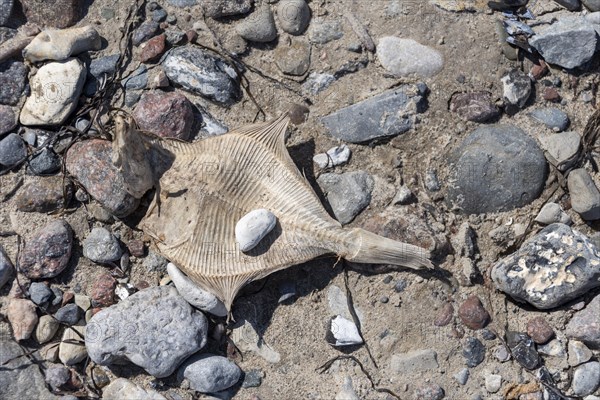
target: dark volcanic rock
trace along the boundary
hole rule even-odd
[[[506,340],[513,356],[523,367],[530,370],[534,369],[540,364],[540,358],[536,350],[534,342],[527,334],[523,333],[508,331],[506,334]]]
[[[51,278],[56,276],[66,268],[71,254],[73,239],[72,230],[65,220],[55,220],[36,232],[25,244],[19,258],[19,271],[29,278],[34,279]]]

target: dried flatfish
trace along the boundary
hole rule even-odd
[[[143,231],[152,238],[157,251],[176,265],[196,283],[222,300],[229,311],[237,293],[245,284],[291,266],[328,254],[334,254],[353,262],[399,265],[416,269],[433,267],[429,259],[429,252],[419,247],[385,238],[359,228],[344,228],[326,212],[310,185],[294,164],[285,146],[285,135],[289,120],[287,114],[271,122],[245,126],[226,134],[190,143],[147,136],[122,121],[118,123],[114,147],[118,155],[114,158],[131,190],[131,195],[139,195],[151,182],[144,176],[151,176],[157,188],[157,194],[140,225]],[[248,252],[242,252],[236,242],[235,231],[236,222],[251,210],[265,208],[277,217],[276,227]]]

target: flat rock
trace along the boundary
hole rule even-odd
[[[59,358],[62,363],[69,366],[74,365],[79,363],[87,358],[87,351],[84,342],[86,331],[82,323],[78,323],[77,325],[66,328],[63,333],[59,347]]]
[[[393,75],[398,77],[409,76],[413,75],[419,77],[432,77],[442,70],[444,63],[443,57],[437,50],[419,43],[414,40],[389,36],[380,38],[376,53],[379,60],[384,69]]]
[[[277,7],[277,15],[280,27],[284,31],[293,35],[299,35],[303,33],[309,25],[311,12],[305,0],[281,0]]]
[[[32,282],[29,288],[29,299],[37,305],[43,306],[46,303],[53,297],[53,293],[47,285],[42,282]]]
[[[236,101],[240,95],[239,78],[234,68],[222,59],[198,48],[184,45],[169,52],[162,63],[164,69],[171,82],[181,85],[186,90],[222,104],[230,104]]]
[[[162,34],[155,36],[145,42],[140,46],[141,50],[140,57],[140,61],[144,63],[156,61],[166,50],[167,43],[165,34]]]
[[[173,264],[169,263],[167,266],[167,271],[179,293],[185,300],[193,306],[201,310],[220,317],[223,317],[227,315],[227,311],[223,303],[215,296],[211,293],[203,289],[195,283],[184,274]]]
[[[242,372],[236,364],[225,357],[211,354],[199,354],[190,358],[181,368],[181,373],[190,383],[190,388],[202,393],[212,393],[221,391],[233,386],[241,379]]]
[[[76,106],[86,78],[85,68],[82,62],[75,58],[71,58],[64,61],[48,63],[41,67],[31,80],[31,93],[21,110],[20,121],[22,125],[59,125],[64,123]]]
[[[39,279],[55,277],[65,269],[70,258],[73,241],[73,236],[72,231],[69,225],[66,221],[60,219],[51,222],[33,234],[31,238],[26,242],[19,256],[19,271],[31,279]]]
[[[249,251],[258,245],[259,242],[276,226],[277,218],[273,213],[265,209],[258,209],[251,211],[245,215],[236,223],[235,232],[236,241],[239,247],[240,251],[245,252]]]
[[[390,363],[390,370],[396,374],[407,375],[429,371],[434,371],[438,369],[437,353],[430,349],[425,349],[423,350],[417,350],[406,353],[392,355]]]
[[[62,61],[72,56],[91,50],[99,50],[101,47],[101,39],[99,33],[91,26],[80,27],[65,29],[47,29],[41,32],[24,48],[22,53],[24,58],[31,62],[36,62],[48,60]]]
[[[204,0],[202,3],[206,16],[214,19],[234,15],[244,14],[250,11],[254,0]],[[191,0],[184,0],[189,1]]]
[[[600,321],[597,316],[600,315],[600,296],[597,295],[593,300],[589,302],[586,308],[576,313],[567,325],[565,333],[569,338],[573,338],[584,343],[593,349],[600,349]]]
[[[544,344],[548,342],[555,336],[555,332],[543,316],[539,316],[531,319],[527,322],[527,333],[532,339],[536,344]]]
[[[535,120],[542,123],[547,127],[557,132],[561,132],[565,130],[568,126],[570,122],[568,115],[564,112],[556,108],[540,108],[542,109],[537,109],[529,113],[528,115]]]
[[[544,188],[547,166],[544,156],[534,139],[517,127],[510,125],[491,125],[478,128],[465,139],[455,150],[451,157],[452,166],[448,192],[449,201],[455,206],[470,214],[505,211],[524,206],[537,198]]]
[[[333,210],[336,219],[343,225],[350,223],[363,209],[369,205],[374,184],[373,178],[366,171],[355,171],[341,174],[328,173],[320,175],[317,181]]]
[[[29,181],[19,190],[15,199],[16,206],[19,211],[28,212],[49,212],[58,210],[68,205],[73,194],[73,188],[70,182],[61,176],[50,176]]]
[[[426,107],[425,96],[427,89],[425,83],[415,85],[404,85],[377,95],[350,106],[341,109],[320,119],[330,135],[345,142],[356,143],[366,142],[374,139],[395,136],[405,132],[414,126],[416,114],[424,112]]]
[[[325,44],[338,39],[342,38],[343,34],[342,26],[338,20],[326,20],[320,17],[319,18],[315,18],[309,29],[308,33],[310,42],[318,44]]]
[[[95,262],[102,263],[106,263],[118,261],[121,258],[122,252],[120,245],[117,239],[113,236],[111,232],[102,227],[95,227],[86,238],[83,242],[83,255],[87,258]]]
[[[26,158],[27,154],[27,149],[25,144],[21,138],[16,133],[12,133],[0,140],[0,167],[6,168],[10,168],[18,164]]]
[[[159,136],[164,137],[175,138],[183,140],[189,140],[191,135],[194,118],[191,102],[183,94],[176,92],[165,92],[157,90],[145,92],[135,107],[133,115],[138,125],[142,130],[153,133]]]
[[[350,148],[347,145],[343,144],[342,145],[330,148],[326,153],[322,153],[318,154],[313,157],[313,161],[321,168],[329,168],[346,163],[349,159],[351,154]]]
[[[576,132],[571,131],[548,135],[543,135],[539,137],[539,141],[543,150],[547,151],[551,158],[547,157],[549,162],[553,165],[557,167],[560,171],[564,171],[571,167],[576,160],[581,148],[581,136]]]
[[[6,316],[12,327],[13,334],[16,341],[20,341],[28,339],[33,332],[38,322],[38,317],[36,313],[36,306],[32,301],[25,299],[12,298],[8,300],[8,305],[6,309]]]
[[[158,31],[159,31],[160,27],[159,23],[155,21],[148,19],[141,24],[134,32],[132,38],[132,42],[136,47],[143,43],[155,36]]]
[[[277,31],[273,14],[268,4],[260,5],[251,14],[236,25],[235,29],[238,35],[247,40],[253,42],[265,43],[273,41],[277,38]]]
[[[42,1],[36,0],[21,0],[28,22],[43,26],[59,28],[65,28],[74,25],[79,19],[83,10],[85,9],[83,0],[46,0]]]
[[[114,380],[102,390],[102,396],[103,400],[119,400],[130,399],[159,400],[167,400],[166,398],[157,392],[151,389],[145,389],[124,378],[118,378]]]
[[[600,219],[600,192],[596,186],[592,178],[584,168],[580,168],[574,170],[569,173],[567,181],[568,190],[571,197],[571,203],[573,210],[580,214],[583,219],[588,220],[596,220]]]
[[[160,378],[170,375],[187,357],[201,349],[206,344],[208,323],[204,315],[196,311],[179,295],[174,287],[161,286],[142,290],[130,296],[116,305],[104,309],[95,314],[86,326],[86,346],[91,359],[101,365],[107,365],[128,360],[144,369],[153,376]]]
[[[549,309],[559,306],[588,292],[594,288],[600,286],[600,260],[596,248],[587,237],[563,224],[557,223],[548,226],[524,243],[518,251],[503,259],[493,266],[491,276],[497,288],[519,301],[528,303],[539,309]]]
[[[289,40],[289,43],[280,43],[275,50],[275,62],[279,69],[285,74],[296,76],[302,76],[307,72],[310,66],[311,48],[310,44],[306,40],[296,38]]]
[[[95,139],[75,143],[68,151],[66,157],[66,167],[69,173],[75,177],[84,187],[89,194],[117,217],[127,216],[137,208],[138,202],[134,197],[127,192],[123,176],[111,161],[112,157],[112,149],[111,142]]]
[[[568,359],[569,365],[573,366],[577,366],[590,360],[593,356],[592,351],[583,343],[579,341],[575,340],[569,340],[568,347]]]
[[[25,88],[27,76],[27,68],[24,63],[18,61],[10,60],[0,64],[0,104],[7,105],[16,105],[21,97]]]
[[[457,93],[452,96],[450,102],[450,111],[456,113],[464,120],[482,123],[498,117],[500,115],[500,111],[492,100],[490,92],[484,91],[476,91],[474,92],[469,92]]]

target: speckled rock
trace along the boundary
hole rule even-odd
[[[163,137],[169,137],[184,140],[190,139],[194,117],[191,102],[183,95],[177,92],[164,92],[157,90],[158,91],[145,92],[136,106],[133,115],[137,123],[141,129]]]
[[[295,38],[289,41],[289,43],[280,43],[275,50],[275,62],[279,69],[285,74],[296,76],[302,76],[307,72],[310,66],[311,46],[306,40]]]
[[[34,330],[38,322],[38,317],[36,313],[36,307],[34,303],[26,299],[11,298],[8,303],[8,306],[6,310],[6,315],[12,327],[12,329],[15,340],[19,341],[28,339]]]
[[[594,393],[599,386],[600,388],[600,363],[596,361],[592,361],[581,365],[575,368],[573,375],[572,386],[573,393],[577,396],[586,396]]]
[[[389,36],[380,38],[376,54],[384,69],[393,75],[398,77],[405,76],[430,77],[434,76],[442,70],[444,63],[442,55],[436,50],[432,48],[421,44],[414,40]]]
[[[501,79],[504,87],[503,92],[504,98],[507,103],[518,108],[524,108],[531,94],[532,89],[530,76],[517,69],[513,69]]]
[[[20,272],[31,279],[53,278],[63,271],[66,267],[70,258],[73,240],[72,230],[66,221],[62,220],[55,220],[34,233],[30,239],[26,241],[19,258]]]
[[[45,378],[47,383],[55,390],[59,390],[67,384],[71,378],[71,374],[68,368],[62,365],[50,365],[45,371]]]
[[[159,23],[155,21],[151,20],[146,20],[135,30],[132,37],[132,41],[135,46],[138,46],[151,38],[155,36],[159,29]]]
[[[548,161],[553,165],[557,167],[560,171],[564,171],[571,167],[577,159],[581,146],[581,136],[576,132],[565,132],[561,133],[538,136],[542,148],[547,152]]]
[[[550,309],[565,303],[596,287],[600,286],[600,260],[596,248],[587,237],[563,224],[557,223],[548,226],[524,243],[517,252],[499,261],[492,269],[491,276],[497,288],[519,301],[526,302],[540,309]]]
[[[15,166],[25,159],[27,155],[27,149],[25,144],[21,138],[16,133],[12,133],[0,140],[0,168],[9,168]]]
[[[27,69],[23,63],[18,61],[10,60],[0,64],[0,104],[7,105],[15,105],[19,100],[25,87],[27,76]]]
[[[126,191],[123,177],[111,161],[112,151],[111,142],[95,139],[76,143],[68,151],[66,157],[66,167],[69,173],[75,177],[84,187],[90,195],[117,217],[125,217],[137,208],[138,201]]]
[[[143,290],[132,295],[116,305],[103,309],[93,316],[86,328],[86,347],[92,360],[102,366],[128,360],[141,367],[155,377],[165,377],[171,374],[185,358],[196,352],[206,344],[208,323],[203,314],[194,311],[186,301],[178,295],[174,287],[161,286]]]
[[[34,0],[21,0],[28,22],[31,22],[43,26],[59,28],[65,28],[75,24],[79,19],[84,8],[83,0],[46,0],[42,1]]]
[[[477,122],[485,122],[500,116],[500,111],[492,100],[490,92],[484,91],[474,91],[476,92],[457,93],[452,96],[450,103],[450,111],[458,114],[463,120]]]
[[[244,14],[250,11],[254,0],[204,0],[202,3],[206,16],[214,19],[234,15]]]
[[[83,255],[87,258],[95,262],[102,263],[107,263],[116,261],[120,259],[122,252],[119,242],[112,234],[111,232],[104,228],[95,226],[83,242]]]
[[[73,194],[73,189],[72,184],[61,176],[49,176],[27,182],[18,192],[15,198],[16,206],[19,211],[28,212],[48,212],[58,210],[64,206],[68,206]]]
[[[140,61],[145,63],[148,62],[155,61],[165,52],[166,48],[166,38],[165,34],[160,34],[148,40],[141,45]]]
[[[53,150],[48,147],[45,147],[33,155],[29,162],[28,168],[28,172],[35,175],[47,175],[52,174],[57,172],[61,169],[62,163],[62,158],[57,155]]]
[[[485,356],[486,349],[482,342],[478,339],[474,337],[469,337],[464,340],[462,354],[465,359],[465,362],[467,366],[472,368],[477,366],[484,360]]]
[[[470,296],[466,301],[462,303],[458,310],[458,314],[462,322],[468,327],[473,330],[478,330],[483,328],[490,322],[490,316],[477,296]]]
[[[92,302],[92,307],[106,307],[112,305],[114,302],[114,294],[117,282],[109,273],[101,273],[95,280],[92,287],[90,295]]]
[[[117,378],[110,383],[110,384],[103,388],[102,396],[103,400],[119,400],[130,399],[159,400],[167,400],[164,396],[153,390],[149,389],[145,389],[124,378]]]
[[[293,35],[299,35],[303,33],[308,26],[310,20],[311,12],[305,0],[280,0],[277,9],[277,15],[280,26],[282,30]]]
[[[445,393],[442,387],[437,384],[433,383],[424,383],[426,384],[421,384],[414,390],[413,395],[413,400],[441,400],[445,397]]]
[[[308,34],[311,42],[319,44],[325,44],[338,39],[342,38],[344,34],[339,20],[326,20],[321,17],[314,19],[309,28]]]
[[[373,178],[366,171],[355,171],[341,174],[328,173],[320,175],[317,180],[334,212],[337,219],[343,225],[350,223],[363,209],[369,205],[374,184]]]
[[[593,300],[589,302],[586,308],[576,313],[566,326],[566,334],[569,338],[573,338],[583,342],[591,348],[596,349],[600,349],[600,321],[597,316],[600,315],[600,295],[597,295]]]
[[[527,333],[532,339],[535,343],[540,344],[544,344],[551,340],[555,335],[554,331],[548,323],[544,317],[539,316],[531,319],[527,322]]]
[[[0,26],[3,26],[9,22],[9,18],[11,15],[13,10],[14,0],[3,0],[1,1],[0,2]]]
[[[0,105],[0,136],[5,134],[13,129],[17,126],[17,119],[14,111],[12,107],[4,105]]]
[[[181,369],[181,373],[190,383],[192,389],[202,393],[212,393],[224,390],[236,384],[239,380],[241,376],[241,370],[236,364],[225,357],[211,354],[200,354],[188,359]]]

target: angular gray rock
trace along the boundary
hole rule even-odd
[[[230,104],[236,101],[240,95],[239,78],[234,68],[222,59],[195,47],[183,46],[169,52],[162,63],[164,70],[171,82],[181,85],[185,89],[191,92],[223,104]]]
[[[108,365],[128,360],[143,368],[150,374],[159,378],[168,376],[188,357],[206,345],[208,323],[204,315],[196,311],[179,295],[174,287],[161,286],[143,290],[132,295],[116,305],[104,309],[93,316],[86,327],[85,344],[90,357],[95,362],[101,365]]]
[[[568,214],[564,212],[560,205],[556,203],[546,203],[540,211],[538,215],[536,216],[535,221],[545,225],[549,225],[555,223],[560,223],[569,225],[571,223],[571,219]]]
[[[18,102],[24,90],[27,76],[27,67],[21,62],[10,60],[0,64],[0,104],[9,105],[16,105]]]
[[[95,262],[102,263],[114,262],[120,259],[122,252],[120,245],[117,239],[113,236],[111,232],[104,228],[100,227],[94,227],[83,243],[83,253],[85,257]]]
[[[600,349],[600,320],[597,315],[600,315],[600,295],[597,295],[593,300],[589,302],[586,308],[576,313],[567,325],[565,333],[569,337],[583,342],[592,349]]]
[[[561,171],[566,171],[576,160],[581,147],[581,136],[576,132],[571,131],[556,134],[544,135],[539,137],[539,141],[542,147],[547,153],[547,157],[549,162]]]
[[[227,315],[227,310],[223,303],[215,296],[211,293],[203,289],[195,283],[184,274],[173,264],[169,263],[167,266],[167,271],[179,293],[185,300],[193,306],[203,311],[222,317]]]
[[[314,19],[310,26],[308,34],[309,36],[309,40],[313,43],[321,44],[325,44],[334,40],[340,39],[343,35],[342,28],[340,22],[336,20],[332,21],[325,20],[320,17]]]
[[[542,109],[537,109],[529,113],[529,116],[535,120],[542,123],[549,128],[554,130],[557,132],[561,132],[565,130],[568,126],[570,121],[568,115],[564,112],[556,108],[540,108]]]
[[[422,373],[428,371],[437,370],[438,366],[437,357],[437,353],[430,349],[426,349],[422,350],[417,350],[406,353],[392,355],[390,363],[390,368],[392,372],[403,375],[407,374]]]
[[[241,376],[241,369],[233,362],[224,357],[211,354],[200,354],[192,357],[182,366],[180,374],[188,380],[192,389],[202,393],[212,393],[224,390],[236,384],[239,380]]]
[[[581,0],[581,1],[589,10],[593,12],[597,12],[600,11],[600,0]]]
[[[597,249],[585,235],[573,230],[567,225],[556,223],[548,226],[524,243],[518,251],[503,259],[493,266],[491,276],[497,288],[519,301],[528,303],[539,309],[550,309],[561,305],[576,298],[600,285],[600,259]]]
[[[465,139],[454,151],[451,156],[451,176],[448,182],[448,197],[451,204],[469,214],[504,211],[524,206],[537,198],[542,191],[545,183],[547,166],[544,156],[534,139],[517,127],[510,125],[492,125],[478,128]]]
[[[355,171],[341,174],[327,173],[320,176],[317,181],[324,193],[332,209],[337,220],[343,225],[350,223],[363,209],[369,205],[374,184],[373,178],[366,171]]]
[[[404,85],[377,95],[336,111],[331,114],[321,118],[321,121],[327,129],[329,134],[334,137],[350,143],[360,143],[379,138],[395,136],[408,131],[415,123],[415,115],[424,112],[426,107],[425,96],[427,88],[423,82],[415,85]]]
[[[580,214],[583,219],[588,220],[595,220],[600,219],[600,192],[596,186],[592,178],[584,168],[580,168],[574,170],[569,173],[567,181],[568,190],[571,197],[571,202],[573,210]]]

